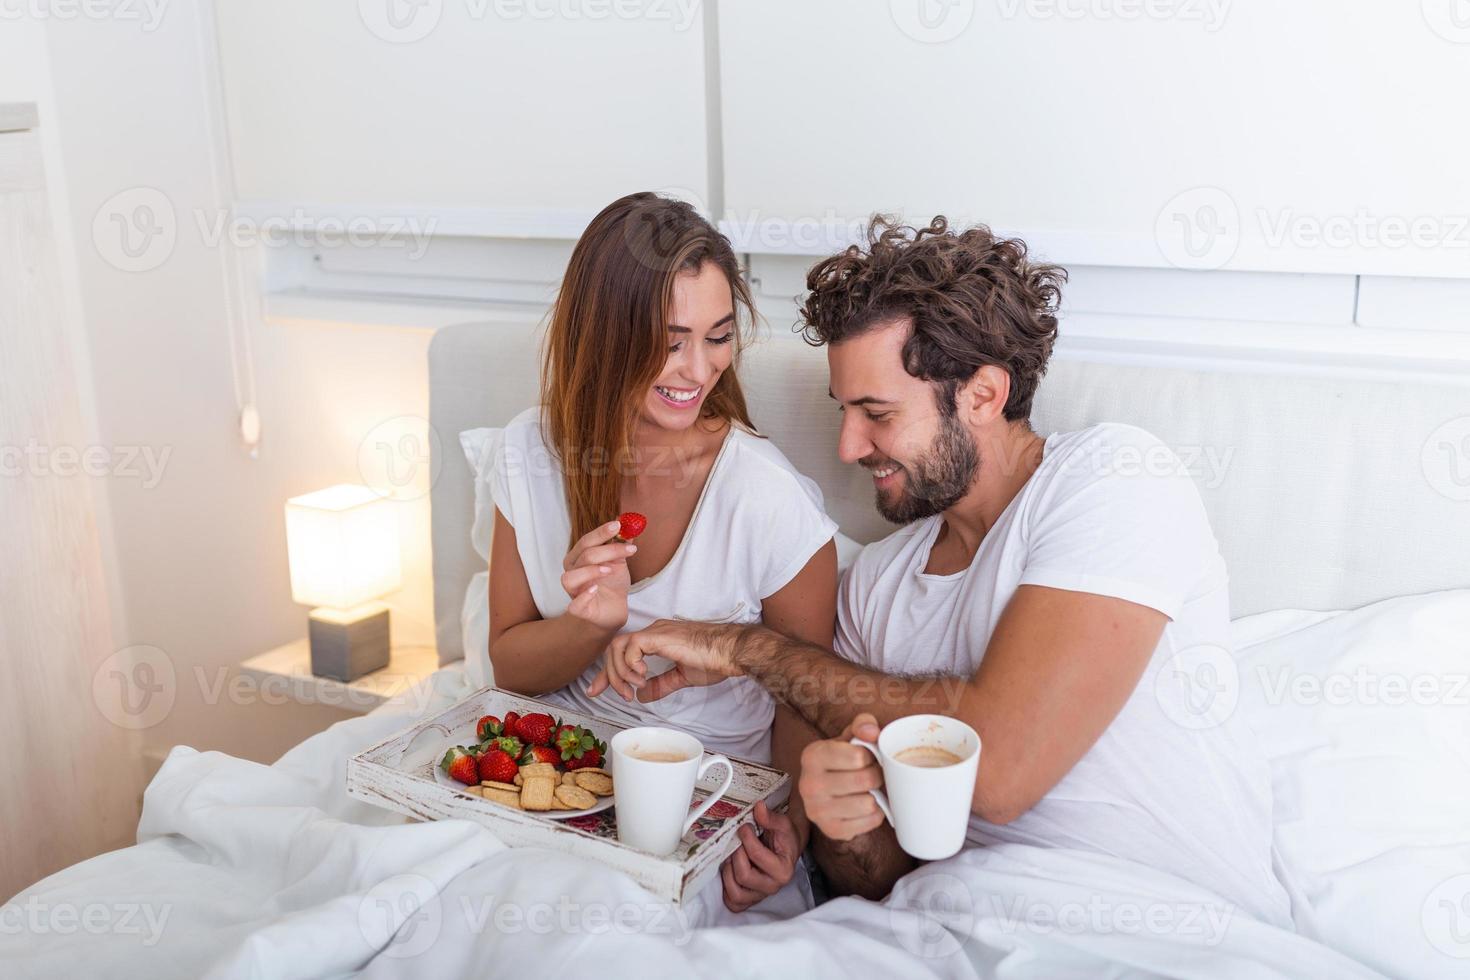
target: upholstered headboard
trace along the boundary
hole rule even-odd
[[[1126,366],[1074,359],[1059,351],[1038,393],[1032,424],[1041,435],[1109,420],[1139,425],[1170,445],[1190,469],[1200,490],[1231,575],[1232,614],[1237,617],[1275,608],[1343,609],[1398,595],[1470,586],[1470,420],[1470,404],[1470,385],[1458,387],[1265,373]],[[466,586],[482,564],[469,543],[473,501],[471,474],[457,439],[461,430],[504,423],[536,400],[538,330],[529,317],[525,323],[461,324],[440,329],[429,348],[431,419],[444,460],[432,492],[435,612],[440,659],[443,664],[463,656],[459,622]],[[866,543],[891,531],[872,506],[871,480],[859,468],[839,463],[835,449],[839,417],[828,397],[825,354],[792,337],[777,335],[750,349],[740,372],[755,423],[824,491],[829,512],[849,536]]]

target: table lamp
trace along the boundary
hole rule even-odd
[[[288,554],[293,602],[315,607],[309,615],[309,642],[312,674],[347,682],[388,665],[390,653],[389,609],[373,599],[401,588],[398,522],[393,502],[365,486],[342,484],[286,500],[285,508]]]

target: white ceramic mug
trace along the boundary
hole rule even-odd
[[[981,747],[980,738],[972,727],[955,719],[938,715],[914,715],[895,720],[882,729],[876,745],[854,737],[850,741],[871,751],[882,768],[886,790],[871,791],[885,817],[894,826],[900,846],[907,853],[922,860],[937,860],[955,855],[964,844],[969,821]],[[960,758],[956,763],[940,766],[918,766],[895,758],[907,749],[926,746],[942,749]]]
[[[610,741],[609,756],[614,781],[615,813],[620,842],[660,856],[673,853],[694,822],[727,792],[733,780],[733,767],[728,759],[717,754],[704,759],[704,748],[697,738],[677,730],[655,727],[641,727],[621,731]],[[696,782],[713,766],[724,765],[726,774],[718,790],[691,814],[689,807]],[[655,761],[638,757],[649,754],[677,755],[680,761]]]

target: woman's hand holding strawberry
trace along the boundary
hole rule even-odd
[[[566,613],[609,633],[615,633],[623,628],[628,618],[627,595],[632,581],[626,560],[637,551],[637,546],[623,541],[619,536],[624,524],[620,519],[601,525],[579,539],[564,558],[561,584],[572,600]]]

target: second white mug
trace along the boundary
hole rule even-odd
[[[910,855],[925,861],[952,857],[964,844],[970,818],[981,746],[978,734],[971,726],[950,717],[937,715],[913,715],[891,722],[881,730],[876,745],[854,737],[851,742],[867,749],[877,758],[884,775],[885,790],[871,790],[887,820],[895,827],[899,845]],[[959,760],[941,765],[908,763],[897,757],[908,750],[925,748],[940,750]]]

